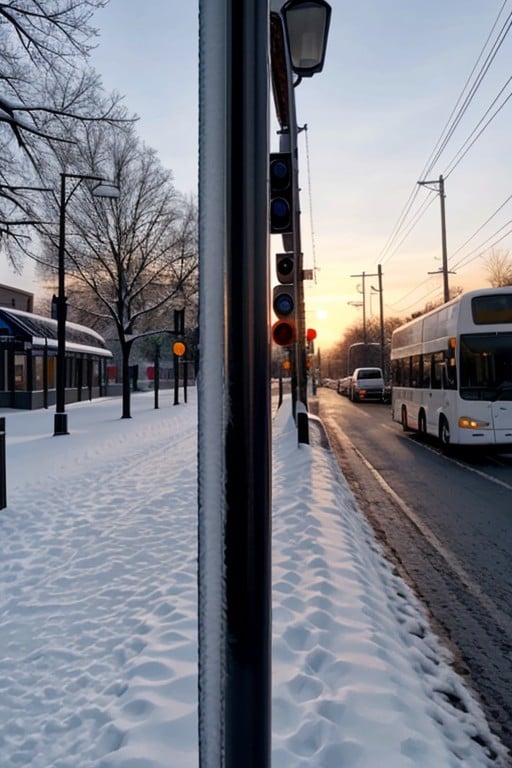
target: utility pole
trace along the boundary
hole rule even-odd
[[[381,367],[382,371],[384,372],[384,363],[385,359],[384,354],[384,326],[383,303],[382,266],[379,263],[378,268],[378,284],[379,286],[377,290],[379,294],[380,326],[380,339],[381,355],[380,353]],[[372,289],[375,290],[373,287],[372,285]]]
[[[382,270],[381,265],[379,264],[377,273],[363,273],[349,276],[353,278],[362,278],[362,290],[363,300],[362,304],[363,308],[363,342],[366,347],[367,343],[366,314],[365,289],[365,279],[368,277],[378,277],[379,284],[379,288],[374,290],[378,290],[379,294],[380,324],[380,345],[381,351],[380,353],[381,367],[384,371],[384,329],[383,306]]]
[[[365,292],[366,294],[365,281],[366,277],[372,277],[377,276],[377,273],[369,274],[362,272],[361,274],[351,275],[349,277],[356,278],[361,278],[362,282],[362,287],[361,291],[359,291],[362,295],[363,321],[363,341],[365,345],[367,342],[366,315],[366,303]]]
[[[428,181],[417,181],[419,185],[424,186],[438,193],[440,197],[441,217],[442,258],[442,267],[441,271],[443,275],[443,296],[445,304],[450,299],[448,275],[449,273],[448,267],[447,244],[446,232],[445,203],[444,178],[441,174],[438,180]],[[431,272],[428,274],[436,274],[439,272]],[[435,185],[433,188],[431,185]]]

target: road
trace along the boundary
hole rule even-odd
[[[368,517],[387,555],[407,582],[412,586],[430,614],[433,627],[453,653],[455,666],[480,697],[491,726],[512,753],[512,456],[474,455],[445,456],[434,441],[422,440],[414,433],[404,433],[400,425],[391,421],[390,405],[352,402],[329,389],[318,388],[316,406],[344,474],[360,506]]]

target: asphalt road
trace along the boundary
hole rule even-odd
[[[407,582],[412,586],[430,614],[433,627],[453,653],[455,666],[479,696],[491,726],[512,752],[512,455],[472,454],[445,456],[434,440],[422,440],[414,433],[404,433],[400,425],[391,421],[390,405],[352,402],[329,389],[318,388],[315,403],[343,472],[390,559]]]

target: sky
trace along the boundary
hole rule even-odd
[[[160,390],[158,410],[151,390],[132,395],[132,419],[121,419],[121,398],[103,398],[67,406],[70,435],[53,437],[53,411],[1,411],[6,420],[7,507],[0,511],[0,671],[0,763],[3,768],[198,768],[197,723],[197,392],[189,387],[187,402],[174,405],[173,392]],[[450,664],[450,655],[433,632],[417,599],[389,564],[322,438],[318,420],[311,425],[311,444],[298,446],[289,398],[273,418],[272,583],[272,767],[277,768],[497,768],[506,765],[506,752],[490,731],[480,705]]]
[[[416,182],[445,177],[446,227],[450,286],[468,289],[489,286],[484,261],[492,246],[507,252],[511,244],[509,166],[511,101],[510,67],[512,35],[499,36],[512,10],[512,0],[433,0],[427,4],[402,0],[369,0],[363,4],[333,0],[331,25],[324,70],[295,89],[298,125],[308,127],[299,133],[302,239],[305,269],[315,269],[315,280],[306,282],[306,325],[317,329],[317,348],[324,349],[341,337],[345,327],[362,318],[363,280],[366,317],[379,315],[377,268],[382,266],[384,315],[404,317],[443,296],[440,197]],[[173,170],[177,188],[186,194],[197,189],[198,55],[198,3],[172,0],[146,0],[142,14],[138,0],[112,0],[94,16],[99,35],[92,60],[107,89],[123,93],[127,107],[140,116],[139,133],[146,143],[156,148],[164,165]],[[271,274],[274,252],[282,250],[279,237],[271,237]],[[278,149],[275,119],[271,125],[271,149]]]

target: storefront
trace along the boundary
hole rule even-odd
[[[0,407],[32,409],[54,406],[56,398],[57,343],[57,322],[52,319],[17,310],[0,307]],[[69,403],[104,395],[106,384],[106,363],[113,355],[106,347],[104,339],[94,331],[78,324],[66,322],[66,402]]]

